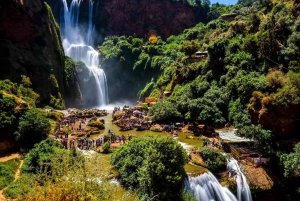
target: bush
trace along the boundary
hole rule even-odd
[[[177,200],[181,195],[181,190],[185,174],[184,166],[187,161],[187,155],[185,151],[179,143],[170,137],[166,137],[158,136],[154,137],[146,136],[147,137],[135,138],[128,143],[120,147],[112,156],[111,161],[115,168],[119,173],[122,179],[122,181],[126,186],[138,189],[142,196],[151,197],[156,196],[158,200]]]
[[[151,107],[150,110],[150,114],[152,117],[153,121],[170,121],[178,119],[180,119],[182,116],[177,110],[172,103],[168,102],[169,101],[165,101],[163,102],[159,102]]]
[[[10,97],[4,96],[2,91],[0,91],[0,125],[0,129],[2,129],[6,127],[11,126],[15,123],[16,119],[15,112],[14,113],[15,108],[17,105],[14,98],[12,97]]]
[[[54,159],[55,154],[62,153],[67,153],[68,151],[64,149],[62,143],[53,140],[53,139],[49,138],[47,139],[42,141],[38,144],[36,144],[34,148],[25,156],[24,163],[22,167],[22,172],[29,173],[36,173],[41,170],[47,166],[51,169],[51,166],[48,166]]]
[[[94,127],[95,127],[99,129],[105,129],[105,127],[103,123],[99,121],[92,121],[88,123],[87,126]]]
[[[23,196],[29,192],[31,192],[30,191],[34,185],[34,180],[35,176],[30,174],[23,174],[18,180],[12,183],[5,189],[3,193],[5,197],[13,199]]]
[[[19,122],[18,130],[15,134],[16,140],[20,142],[23,147],[31,148],[34,144],[46,139],[49,133],[51,128],[51,124],[47,118],[47,114],[44,110],[40,109],[33,108],[25,113],[20,119],[20,124]]]
[[[292,152],[288,154],[283,154],[280,156],[280,160],[284,167],[284,176],[287,177],[299,177],[300,175],[300,143],[297,143],[295,147],[294,148],[294,152]]]
[[[5,165],[0,163],[0,190],[2,190],[4,188],[14,180],[14,171],[9,167]]]
[[[61,121],[64,115],[62,112],[47,112],[47,117],[53,120],[57,121]]]
[[[105,153],[110,153],[111,152],[110,147],[110,141],[106,141],[102,146],[102,152]]]
[[[216,173],[226,170],[226,164],[227,164],[225,156],[221,154],[221,152],[212,148],[208,147],[201,147],[199,151],[199,155],[204,159],[204,167],[210,170],[211,172]]]

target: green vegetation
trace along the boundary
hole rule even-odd
[[[51,168],[52,167],[47,167],[51,164],[51,160],[53,160],[53,155],[63,154],[64,153],[68,150],[64,150],[63,147],[62,143],[52,140],[54,139],[46,138],[48,139],[42,141],[35,146],[26,156],[22,168],[22,172],[31,173],[36,173],[42,170],[46,167]]]
[[[105,128],[104,124],[100,121],[90,121],[92,122],[88,122],[87,126],[94,127],[95,127],[99,129],[105,129]]]
[[[300,175],[300,143],[297,143],[294,148],[294,152],[292,152],[288,154],[282,154],[280,157],[281,163],[283,163],[284,169],[284,176],[287,177],[299,177]]]
[[[199,155],[204,159],[204,167],[208,169],[212,172],[214,173],[218,173],[223,171],[226,170],[226,166],[227,164],[225,156],[218,150],[213,149],[215,148],[207,147],[201,147],[199,151]]]
[[[18,159],[12,159],[10,160],[5,162],[1,162],[0,165],[0,190],[2,190],[4,188],[14,180],[15,174],[19,166],[20,162],[20,160]]]
[[[39,142],[47,138],[51,127],[49,120],[47,119],[47,115],[45,111],[41,109],[39,109],[33,108],[28,111],[22,116],[21,116],[18,128],[18,131],[15,132],[16,140],[19,141],[22,147],[26,147],[28,148],[33,147],[34,144]]]
[[[284,131],[274,125],[276,118],[282,118],[279,122],[294,121],[297,115],[300,97],[300,63],[299,59],[300,33],[300,22],[293,9],[293,1],[249,0],[240,0],[237,5],[229,6],[214,4],[209,7],[209,1],[195,1],[189,5],[201,5],[199,12],[202,22],[178,35],[173,35],[164,40],[159,37],[155,45],[132,36],[123,36],[107,38],[99,48],[104,66],[111,64],[118,65],[119,76],[114,77],[113,83],[108,83],[113,89],[122,87],[131,89],[130,98],[138,96],[142,100],[147,96],[157,97],[160,101],[149,109],[153,121],[169,123],[170,121],[183,120],[222,128],[226,122],[230,122],[238,130],[236,134],[253,140],[256,148],[265,156],[276,158],[279,152],[288,150],[278,144],[278,133],[283,132],[286,138],[296,135],[296,131]],[[202,52],[207,51],[208,57],[189,59],[198,50]],[[172,92],[167,98],[162,95],[164,91]],[[291,153],[290,162],[296,156]],[[282,116],[278,117],[279,110]],[[295,117],[292,121],[289,117]]]
[[[156,200],[180,200],[182,184],[185,176],[184,166],[187,161],[187,154],[180,144],[170,137],[166,137],[158,136],[154,137],[150,136],[135,138],[128,143],[120,147],[112,156],[111,161],[115,168],[119,173],[123,183],[127,186],[138,190],[142,198],[147,200],[155,197]]]
[[[110,145],[110,141],[106,141],[102,146],[102,153],[105,153],[106,154],[111,152]]]
[[[18,180],[10,184],[4,192],[4,195],[9,198],[21,200],[39,200],[43,201],[58,200],[64,200],[69,201],[78,200],[103,201],[116,200],[116,185],[108,183],[106,176],[109,171],[110,170],[103,165],[101,155],[97,154],[86,158],[75,150],[70,151],[63,148],[61,144],[51,139],[47,139],[36,145],[25,157],[24,165],[22,168],[22,175]],[[128,196],[122,200],[133,200],[131,196]],[[97,161],[98,166],[95,166],[95,161]]]

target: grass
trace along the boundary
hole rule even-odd
[[[18,197],[19,196],[23,196],[29,192],[31,192],[30,191],[34,185],[34,180],[31,174],[24,174],[14,182],[9,185],[8,186],[3,192],[3,193],[5,197],[14,199]]]
[[[14,176],[20,164],[20,159],[12,159],[10,160],[5,162],[1,162],[0,165],[0,190],[1,190],[6,187],[12,182],[14,181]]]

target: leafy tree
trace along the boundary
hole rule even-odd
[[[29,77],[22,75],[22,85],[21,83],[18,89],[18,96],[20,96],[26,100],[26,101],[30,102],[31,105],[35,105],[35,104],[39,103],[39,94],[35,93],[32,89],[33,88],[30,88],[32,84]]]
[[[172,103],[168,101],[162,101],[164,102],[159,102],[150,108],[150,114],[152,117],[153,121],[165,121],[163,122],[173,121],[182,117],[181,113],[179,113]]]
[[[261,125],[253,125],[253,124],[249,126],[245,126],[241,128],[237,131],[237,135],[243,137],[250,139],[253,139],[255,143],[255,147],[263,154],[267,156],[271,155],[273,153],[272,142],[272,133],[270,130],[266,130],[261,127]]]
[[[157,136],[155,137],[145,136],[147,137],[136,138],[132,140],[113,153],[111,162],[119,173],[125,185],[138,189],[142,195],[152,198],[154,197],[159,200],[177,200],[181,195],[181,189],[185,175],[184,166],[187,161],[187,155],[185,151],[179,143],[170,137]]]
[[[211,172],[216,173],[226,170],[226,164],[227,164],[225,156],[219,151],[214,149],[210,147],[201,147],[199,151],[199,155],[204,159],[204,167],[208,168]]]
[[[15,101],[14,97],[6,96],[4,96],[2,91],[0,91],[0,125],[0,129],[2,129],[8,126],[10,126],[14,124],[16,119],[15,112],[15,108],[17,105]]]
[[[102,146],[103,153],[110,153],[111,152],[110,147],[110,141],[106,141]]]
[[[40,109],[33,108],[28,111],[22,116],[21,116],[18,128],[18,130],[15,134],[16,140],[20,142],[23,147],[33,147],[34,144],[46,139],[49,133],[51,126],[50,122],[47,118],[47,116],[46,112]]]
[[[36,144],[34,148],[30,150],[28,154],[26,156],[24,161],[24,165],[22,167],[22,171],[26,173],[36,173],[46,167],[49,168],[50,163],[54,160],[54,156],[59,153],[63,153],[61,154],[67,153],[67,150],[64,149],[62,143],[53,140],[53,139],[49,138],[45,140],[44,140],[37,144]]]
[[[185,114],[185,118],[189,120],[197,119],[197,120],[208,125],[220,126],[225,124],[224,123],[226,122],[222,114],[222,113],[216,105],[215,103],[214,103],[210,100],[206,98],[196,98],[198,99],[193,99],[189,101],[188,102],[188,107],[189,111]]]
[[[297,143],[294,148],[294,152],[292,152],[288,154],[283,154],[280,156],[280,160],[284,167],[284,176],[287,177],[299,177],[300,175],[300,143]]]
[[[186,53],[184,54],[190,57],[196,52],[200,49],[200,45],[197,41],[193,40],[191,41],[184,41],[179,49],[180,51]]]
[[[250,116],[247,111],[247,107],[241,103],[241,102],[239,98],[234,101],[231,101],[229,104],[229,121],[237,128],[241,128],[245,126],[250,126],[251,124],[251,120]]]

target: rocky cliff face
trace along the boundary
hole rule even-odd
[[[104,3],[103,11],[102,16],[107,22],[108,28],[113,35],[131,35],[134,33],[143,38],[147,33],[148,35],[149,30],[153,30],[157,31],[157,34],[165,38],[173,34],[179,34],[186,28],[192,27],[196,23],[194,13],[191,7],[178,2],[174,2],[157,0],[109,0]]]
[[[190,5],[170,0],[124,0],[94,0],[93,21],[98,34],[94,41],[99,42],[103,41],[103,36],[110,35],[131,35],[135,34],[140,37],[144,37],[151,30],[156,31],[161,37],[165,38],[173,34],[179,34],[185,29],[194,26],[196,23],[196,11]],[[89,0],[83,0],[80,7],[79,20],[81,24],[87,23],[89,14]],[[51,7],[57,22],[60,22],[60,18],[61,0],[45,0]],[[67,0],[68,4],[70,4],[72,0]]]
[[[43,0],[0,0],[0,47],[0,79],[9,79],[14,82],[21,82],[21,75],[29,76],[33,84],[33,89],[40,94],[40,102],[48,105],[51,99],[52,103],[61,101],[64,90],[63,79],[64,57],[64,52],[61,43],[59,28],[53,17],[50,7],[43,3]]]
[[[260,107],[256,109],[250,108],[248,109],[249,113],[251,116],[252,122],[256,124],[261,124],[264,129],[268,129],[274,131],[275,135],[279,137],[284,138],[297,137],[297,134],[300,130],[300,106],[298,105],[290,105],[286,106],[280,105],[272,105],[271,103],[267,105],[260,104]]]
[[[294,0],[293,8],[292,9],[293,15],[297,17],[300,16],[300,0]]]

